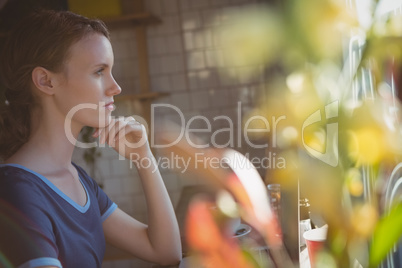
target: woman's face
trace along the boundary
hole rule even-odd
[[[68,119],[71,115],[72,123],[78,124],[78,126],[105,127],[110,121],[113,108],[113,97],[121,92],[121,89],[112,76],[112,68],[114,59],[111,45],[108,39],[104,36],[100,34],[91,34],[72,45],[71,47],[61,75],[62,77],[61,82],[57,87],[55,95],[56,106]]]

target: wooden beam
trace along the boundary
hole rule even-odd
[[[138,13],[125,15],[114,17],[107,17],[101,18],[102,21],[106,23],[108,27],[120,27],[118,28],[125,27],[145,26],[150,25],[157,24],[161,23],[161,20],[157,17],[147,12],[141,12],[143,13]]]
[[[169,94],[170,93],[162,92],[151,92],[151,91],[149,92],[137,94],[121,95],[114,96],[116,101],[124,100],[128,100],[133,101],[137,100],[141,101],[149,99],[155,99],[161,97],[168,96]]]

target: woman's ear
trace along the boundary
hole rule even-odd
[[[55,78],[53,73],[46,69],[42,67],[35,67],[33,71],[32,72],[32,79],[33,83],[37,89],[38,89],[43,93],[47,95],[53,95],[54,93],[54,80]]]

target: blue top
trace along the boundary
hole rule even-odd
[[[107,196],[97,184],[81,167],[74,165],[78,172],[80,180],[86,192],[87,200],[85,206],[80,206],[57,188],[53,183],[41,175],[20,165],[14,164],[0,165],[0,267],[18,267],[23,268],[43,266],[47,265],[68,268],[87,267],[85,268],[101,267],[105,249],[105,240],[101,223],[118,207]]]

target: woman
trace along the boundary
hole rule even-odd
[[[6,87],[6,103],[0,112],[0,154],[6,164],[0,165],[0,260],[13,267],[100,267],[105,249],[105,241],[142,259],[164,265],[178,263],[181,258],[180,236],[174,211],[159,172],[154,161],[146,167],[137,166],[147,201],[148,211],[148,225],[142,224],[119,209],[80,167],[71,162],[74,145],[70,136],[77,138],[82,128],[86,125],[97,129],[93,136],[99,138],[99,143],[106,143],[129,160],[131,153],[154,160],[147,139],[144,127],[132,118],[115,119],[110,115],[113,108],[113,97],[122,91],[112,76],[113,54],[108,31],[102,22],[90,19],[68,12],[38,11],[24,19],[10,34],[2,50],[0,69],[2,82]]]

